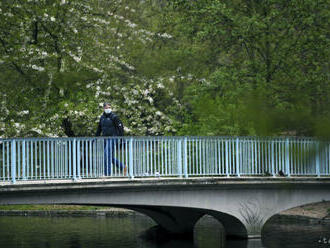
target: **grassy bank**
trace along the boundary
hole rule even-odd
[[[109,210],[114,209],[110,207],[98,206],[91,206],[71,205],[2,205],[4,206],[0,206],[0,211],[3,210],[8,211],[12,210],[19,211],[52,211],[65,210],[70,211],[89,210],[87,211],[100,210]]]
[[[302,206],[294,208],[281,212],[282,215],[292,215],[303,216],[321,219],[330,217],[330,201],[325,201],[323,202],[316,203],[312,204],[309,204]]]
[[[117,212],[127,211],[126,209],[110,207],[102,206],[93,206],[71,205],[4,205],[0,206],[0,211],[119,211]],[[298,207],[285,211],[280,214],[284,215],[290,215],[303,216],[315,218],[328,218],[330,215],[330,201],[312,204],[305,205],[305,206]]]

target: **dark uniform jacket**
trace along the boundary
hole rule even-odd
[[[106,136],[119,136],[120,134],[118,130],[118,128],[121,124],[120,125],[121,122],[117,115],[111,112],[110,114],[103,113],[103,114],[100,118],[99,124],[98,127],[96,134],[96,136],[101,136],[99,135]]]

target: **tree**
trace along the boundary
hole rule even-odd
[[[218,123],[218,129],[207,129],[218,134],[280,134],[315,135],[314,120],[318,117],[328,113],[330,91],[329,84],[329,33],[327,1],[295,1],[273,0],[262,1],[248,0],[226,1],[211,0],[193,1],[177,0],[172,2],[171,6],[182,14],[179,26],[185,27],[181,30],[195,42],[202,42],[214,52],[209,66],[215,68],[207,79],[208,84],[202,86],[194,85],[192,92],[199,90],[199,94],[186,98],[191,102],[193,111],[187,114],[195,125],[191,129],[196,130],[196,126],[201,127],[197,132],[208,133],[202,129],[209,123]],[[210,109],[214,110],[215,105],[221,114],[215,121],[212,114],[205,116]],[[264,128],[260,128],[261,117],[266,120]],[[202,101],[204,107],[198,111],[198,106]],[[229,125],[234,132],[222,128]],[[208,105],[204,100],[210,98]],[[287,119],[279,117],[284,114]],[[257,95],[259,100],[253,100]],[[189,126],[184,130],[189,130]]]
[[[128,134],[161,134],[174,132],[171,115],[181,108],[179,103],[171,97],[171,91],[164,88],[163,82],[167,80],[158,74],[151,78],[146,76],[144,71],[134,65],[138,60],[131,55],[137,54],[136,50],[145,51],[159,40],[172,39],[169,34],[156,32],[145,29],[139,24],[146,21],[138,14],[147,6],[139,1],[64,1],[50,1],[44,0],[18,1],[3,1],[1,5],[0,50],[1,68],[4,72],[1,77],[1,87],[7,89],[0,96],[2,103],[1,127],[0,136],[26,136],[45,135],[50,136],[93,135],[101,110],[99,106],[102,101],[111,101],[113,107],[124,119]],[[169,105],[172,111],[165,113]],[[159,104],[165,101],[166,105]]]

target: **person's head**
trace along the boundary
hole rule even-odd
[[[110,104],[106,102],[103,104],[104,112],[107,114],[111,113],[112,109],[111,111]]]

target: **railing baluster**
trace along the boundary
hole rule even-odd
[[[233,138],[229,139],[229,145],[228,154],[229,166],[230,174],[236,175],[234,174],[236,174],[235,168],[234,166],[232,157],[233,155],[232,151],[233,139],[231,139]]]
[[[129,174],[130,178],[134,179],[132,178],[134,178],[133,163],[133,143],[134,141],[132,137],[131,137],[129,141]]]
[[[26,170],[26,144],[24,139],[22,142],[22,179],[25,180],[26,178],[26,174],[25,176]]]
[[[38,166],[39,174],[39,179],[41,179],[42,175],[42,169],[41,162],[42,164],[41,151],[42,151],[41,146],[41,141],[39,140],[38,144],[39,158]]]
[[[226,170],[226,174],[228,178],[230,175],[229,167],[229,163],[228,148],[228,141],[226,138],[225,143],[225,156]]]
[[[76,174],[77,179],[81,179],[81,170],[80,165],[81,167],[80,152],[80,139],[79,139],[75,142],[77,142],[77,148],[76,146],[77,153],[77,157],[76,161],[77,165],[77,176]]]
[[[188,164],[187,166],[188,161],[187,154],[188,153],[187,148],[187,137],[184,137],[184,142],[183,146],[184,150],[183,151],[183,173],[185,178],[188,178],[187,168]]]
[[[316,165],[316,173],[317,177],[320,177],[320,144],[318,140],[316,143],[316,163],[315,161]]]
[[[287,137],[286,142],[285,148],[286,154],[286,173],[288,176],[289,177],[291,176],[290,169],[290,165],[289,163],[290,159],[289,161],[290,156],[289,147],[289,140]]]
[[[37,148],[38,150],[37,145],[37,140],[35,140],[34,143],[34,174],[35,172],[34,177],[36,180],[38,177],[38,167],[37,169],[38,163],[38,157]]]
[[[240,161],[239,154],[240,150],[239,147],[240,143],[239,145],[239,139],[237,136],[236,141],[236,173],[239,178],[240,176],[240,163],[239,159]]]
[[[20,146],[21,148],[21,144],[20,140],[17,140],[17,162],[16,166],[17,172],[16,178],[17,176],[17,180],[21,179],[21,151]]]
[[[5,178],[5,166],[6,168],[5,163],[5,153],[6,155],[5,150],[5,142],[4,140],[1,144],[2,148],[2,176],[0,177],[4,182]]]
[[[34,177],[34,158],[33,153],[34,141],[31,140],[30,143],[30,178],[33,179]]]
[[[176,141],[177,147],[177,168],[178,176],[181,177],[182,177],[182,146],[181,139],[177,139]]]
[[[76,158],[77,160],[76,155],[76,140],[74,137],[73,141],[73,145],[72,149],[73,155],[72,154],[73,158],[73,180],[77,180],[76,169],[77,166],[76,161],[77,163]]]
[[[271,173],[274,178],[276,175],[276,160],[275,156],[276,150],[276,145],[274,140],[272,140],[271,143],[271,167],[272,171]]]
[[[13,140],[11,142],[11,175],[12,183],[16,183],[16,142],[17,141]]]

